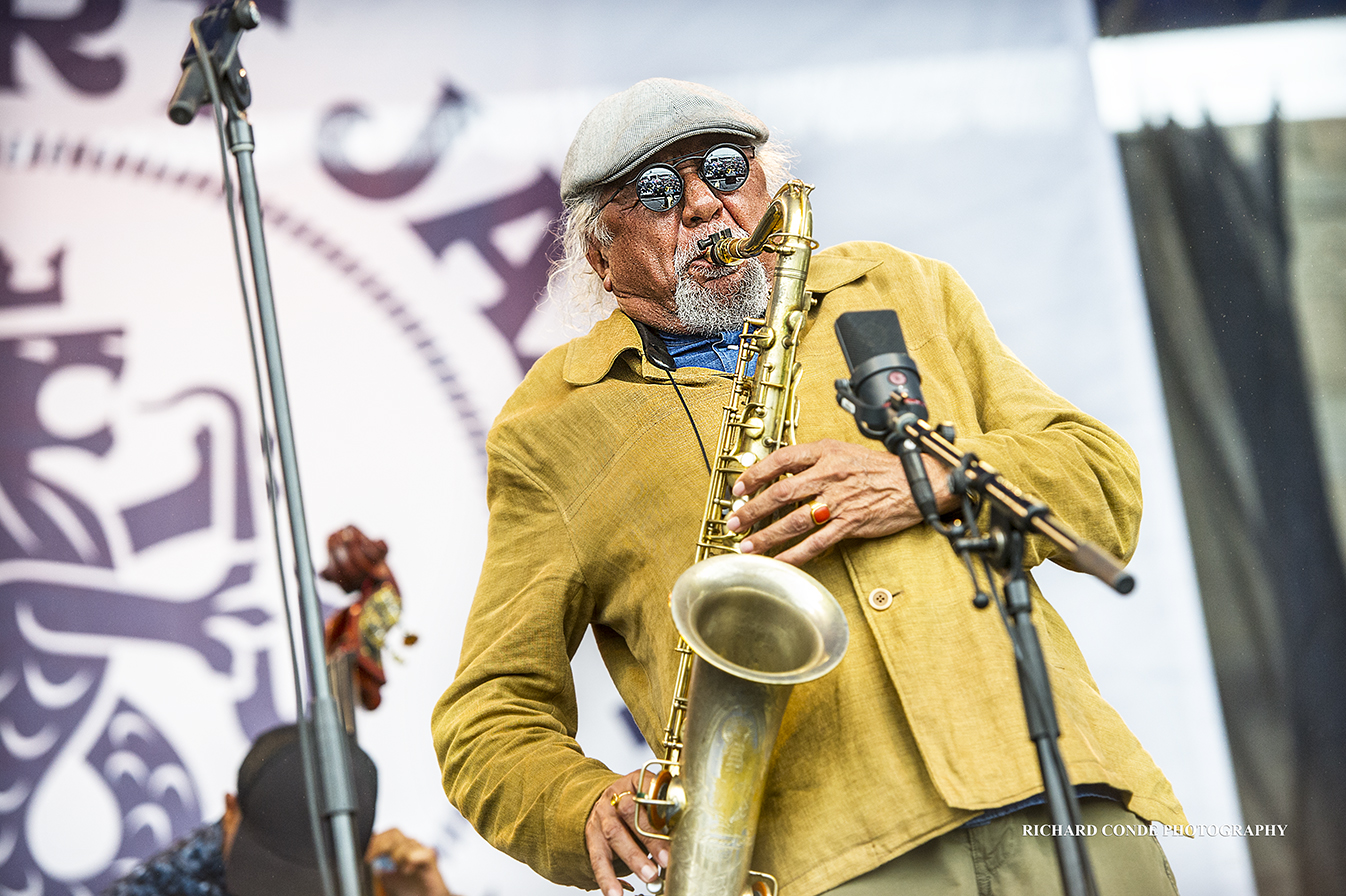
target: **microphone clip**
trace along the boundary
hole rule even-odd
[[[836,396],[839,406],[853,416],[861,434],[867,438],[883,441],[891,428],[890,409],[887,404],[875,405],[866,403],[857,396],[852,387],[850,379],[838,378],[835,382]]]
[[[242,32],[256,27],[260,22],[260,14],[254,0],[220,0],[194,19],[191,26],[196,35],[188,44],[181,61],[181,77],[168,106],[168,117],[178,125],[189,125],[199,108],[212,100],[208,80],[218,78],[221,90],[238,110],[244,109],[251,103],[251,91],[246,70],[238,56],[238,45]],[[197,51],[198,37],[207,58],[203,61]],[[203,64],[210,66],[210,75],[202,71]]]
[[[838,405],[854,417],[858,428],[863,436],[882,442],[893,453],[897,453],[890,440],[907,438],[905,428],[916,420],[928,419],[928,411],[924,402],[903,389],[891,391],[886,402],[877,405],[865,402],[857,394],[852,385],[856,378],[849,379],[839,378],[834,383]]]
[[[889,453],[899,457],[906,474],[913,498],[924,520],[938,530],[943,531],[933,490],[921,458],[921,447],[905,430],[919,419],[925,419],[926,410],[923,402],[907,393],[892,392],[885,403],[878,405],[867,403],[858,397],[852,385],[854,378],[834,380],[838,404],[854,417],[861,434],[868,438],[881,441]]]

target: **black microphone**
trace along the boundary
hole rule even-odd
[[[217,69],[223,68],[222,74],[234,92],[240,107],[246,107],[250,101],[250,90],[245,72],[237,56],[237,48],[242,32],[257,26],[261,19],[254,0],[221,0],[193,21],[206,51]],[[209,87],[194,45],[190,40],[181,61],[182,74],[168,106],[168,116],[175,124],[186,125],[192,121],[199,107],[210,100]]]
[[[913,497],[927,523],[938,524],[939,514],[932,487],[921,458],[920,445],[903,431],[908,419],[928,420],[928,412],[920,388],[920,377],[915,362],[908,354],[897,313],[890,309],[842,313],[835,322],[835,332],[851,375],[849,380],[836,380],[838,403],[854,415],[862,435],[882,441],[889,452],[899,456],[906,473]]]
[[[909,356],[896,311],[889,309],[870,311],[847,312],[840,315],[835,323],[836,335],[851,374],[850,389],[864,406],[877,407],[889,405],[892,394],[897,392],[901,405],[891,407],[897,413],[911,412],[921,419],[928,419],[928,413],[921,393],[919,372],[913,359]],[[877,423],[879,418],[867,414],[866,422]],[[877,428],[888,429],[886,418]]]

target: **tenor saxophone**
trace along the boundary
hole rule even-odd
[[[747,533],[728,531],[724,522],[743,501],[732,496],[733,484],[747,467],[796,439],[801,365],[794,359],[811,300],[804,286],[813,249],[810,186],[791,180],[776,193],[765,215],[748,237],[732,238],[724,230],[699,245],[716,264],[731,265],[768,250],[777,255],[771,298],[763,318],[746,321],[729,401],[725,408],[694,563],[674,584],[669,603],[680,638],[674,695],[662,743],[663,757],[648,765],[637,796],[657,830],[640,833],[669,841],[670,856],[664,879],[649,888],[670,896],[775,896],[776,881],[769,873],[749,870],[768,766],[792,686],[820,677],[838,664],[848,641],[848,627],[838,602],[820,583],[796,567],[768,557],[739,553],[739,543]]]

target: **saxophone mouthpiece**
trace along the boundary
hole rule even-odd
[[[726,252],[722,244],[731,238],[731,231],[728,227],[699,240],[696,244],[702,255],[715,264],[722,266],[731,266],[740,263],[742,259]]]

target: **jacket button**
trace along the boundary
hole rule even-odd
[[[868,595],[868,603],[874,610],[879,611],[885,610],[892,604],[893,596],[891,592],[884,588],[876,588]]]

